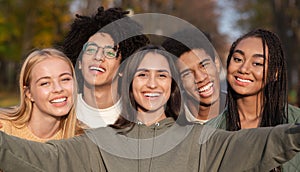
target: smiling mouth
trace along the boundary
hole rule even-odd
[[[144,96],[147,97],[153,98],[154,97],[158,97],[162,94],[158,93],[145,93]]]
[[[65,96],[64,98],[60,98],[49,101],[52,103],[61,103],[66,101],[67,99]]]
[[[253,81],[246,79],[242,79],[238,77],[235,77],[237,81],[238,81],[246,83],[251,83]]]
[[[103,72],[104,74],[105,70],[106,69],[102,68],[93,66],[89,68],[91,69],[90,70],[98,71],[99,72]]]
[[[206,85],[198,89],[198,92],[201,93],[207,91],[213,87],[213,83],[211,82]]]

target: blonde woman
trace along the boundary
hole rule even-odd
[[[77,91],[76,80],[72,64],[65,54],[58,50],[51,48],[46,48],[48,49],[35,50],[28,55],[22,66],[19,79],[20,99],[20,105],[14,108],[0,110],[0,122],[3,124],[1,130],[8,134],[34,141],[41,142],[58,139],[69,138],[79,133],[80,129],[76,127],[76,119],[74,103]]]

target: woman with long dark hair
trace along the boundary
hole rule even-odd
[[[300,122],[300,109],[294,106],[288,104],[287,93],[287,66],[281,42],[278,36],[274,33],[264,29],[256,29],[244,35],[235,41],[231,46],[227,61],[227,79],[228,87],[227,108],[223,113],[209,123],[213,125],[231,131],[236,131],[241,129],[274,126],[281,124]],[[300,166],[300,157],[298,154],[294,159],[283,165],[283,170],[296,171]],[[282,169],[281,167],[278,167],[275,171]]]

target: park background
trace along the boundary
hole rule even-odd
[[[222,60],[224,67],[229,49],[231,43],[241,35],[255,28],[263,28],[271,30],[278,34],[283,44],[286,57],[288,61],[289,99],[289,103],[300,106],[300,33],[300,1],[296,0],[249,0],[245,1],[233,0],[46,0],[0,0],[0,98],[0,107],[17,105],[19,93],[18,86],[18,79],[21,64],[28,53],[34,48],[57,47],[62,43],[64,37],[68,31],[72,22],[75,18],[75,14],[88,15],[94,14],[100,5],[106,8],[115,7],[120,7],[131,11],[131,14],[148,13],[161,13],[175,16],[187,21],[209,35],[209,38]]]

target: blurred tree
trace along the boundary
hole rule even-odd
[[[0,82],[4,83],[6,89],[16,84],[16,80],[19,71],[17,69],[23,56],[27,54],[32,48],[40,48],[53,46],[55,43],[60,42],[67,28],[67,24],[70,20],[69,4],[72,0],[51,0],[53,1],[35,0],[26,1],[20,0],[1,0],[0,3],[0,72],[5,75],[0,75]]]
[[[300,1],[294,0],[255,0],[243,1],[233,0],[236,8],[239,12],[241,17],[238,22],[238,26],[242,28],[246,32],[257,27],[269,29],[277,33],[280,37],[284,47],[286,58],[287,56],[289,69],[288,71],[289,89],[291,92],[293,88],[297,88],[298,100],[297,102],[291,102],[300,105],[300,69],[299,67],[300,61],[299,57],[300,51]]]
[[[178,17],[189,22],[198,28],[202,31],[205,32],[211,41],[219,55],[222,59],[226,58],[228,46],[227,43],[227,36],[220,33],[218,29],[218,19],[219,17],[217,3],[215,0],[204,1],[194,0],[185,1],[179,0],[126,0],[122,0],[122,7],[125,9],[132,9],[136,13],[150,12],[155,13],[163,13]]]

